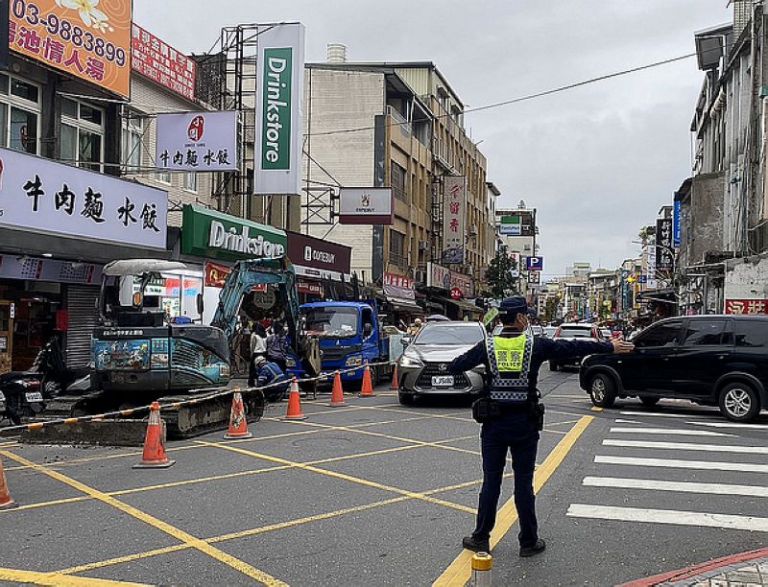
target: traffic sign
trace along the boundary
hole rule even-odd
[[[543,257],[534,256],[526,257],[526,269],[529,271],[543,271]]]

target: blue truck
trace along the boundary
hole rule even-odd
[[[340,371],[360,367],[342,375],[342,381],[350,385],[361,383],[365,365],[389,361],[390,351],[389,337],[385,334],[374,302],[350,301],[326,301],[309,303],[299,306],[305,335],[319,339],[321,361],[322,372]],[[289,357],[287,362],[289,374],[301,379],[304,374],[301,362]],[[390,372],[390,366],[370,366],[371,373],[374,384]]]

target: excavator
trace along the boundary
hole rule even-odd
[[[160,279],[163,272],[186,269],[183,263],[150,259],[119,260],[106,265],[99,301],[99,326],[94,330],[92,344],[91,388],[98,390],[79,397],[56,397],[57,412],[69,404],[71,416],[89,415],[146,405],[154,401],[170,405],[197,397],[204,398],[198,402],[163,411],[169,434],[174,437],[189,437],[226,425],[230,412],[231,400],[230,396],[206,397],[230,384],[234,341],[243,319],[256,319],[247,313],[255,307],[249,300],[255,294],[260,295],[259,313],[282,319],[288,328],[292,356],[316,376],[320,369],[319,340],[305,335],[301,328],[295,271],[287,258],[247,260],[237,262],[225,282],[211,325],[170,321],[163,309],[149,304],[152,296],[146,295],[148,286]],[[254,417],[263,413],[263,399],[260,394],[244,394],[245,410]],[[198,311],[202,315],[202,296],[198,296]],[[264,298],[272,302],[265,306]]]

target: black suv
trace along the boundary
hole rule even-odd
[[[595,406],[612,407],[616,398],[637,397],[647,406],[653,406],[662,398],[676,398],[689,400],[704,405],[717,405],[728,419],[743,422],[755,419],[763,408],[768,408],[768,317],[707,315],[665,319],[646,329],[633,340],[636,348],[631,354],[593,355],[583,361],[580,373],[580,386],[589,393]]]

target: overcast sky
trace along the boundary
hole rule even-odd
[[[299,20],[307,26],[307,61],[324,61],[327,42],[346,43],[349,61],[432,60],[466,104],[471,107],[493,103],[695,51],[693,32],[732,20],[725,0],[549,0],[394,0],[384,3],[361,0],[282,0],[278,2],[247,0],[134,0],[135,21],[183,51],[200,53],[209,50],[223,26],[245,23]],[[660,206],[672,203],[672,194],[690,173],[690,123],[703,76],[693,59],[519,104],[466,116],[466,126],[488,159],[488,178],[502,190],[499,206],[515,206],[521,199],[537,210],[546,275],[561,275],[573,260],[613,268],[640,250],[633,243],[641,226],[654,222]]]

